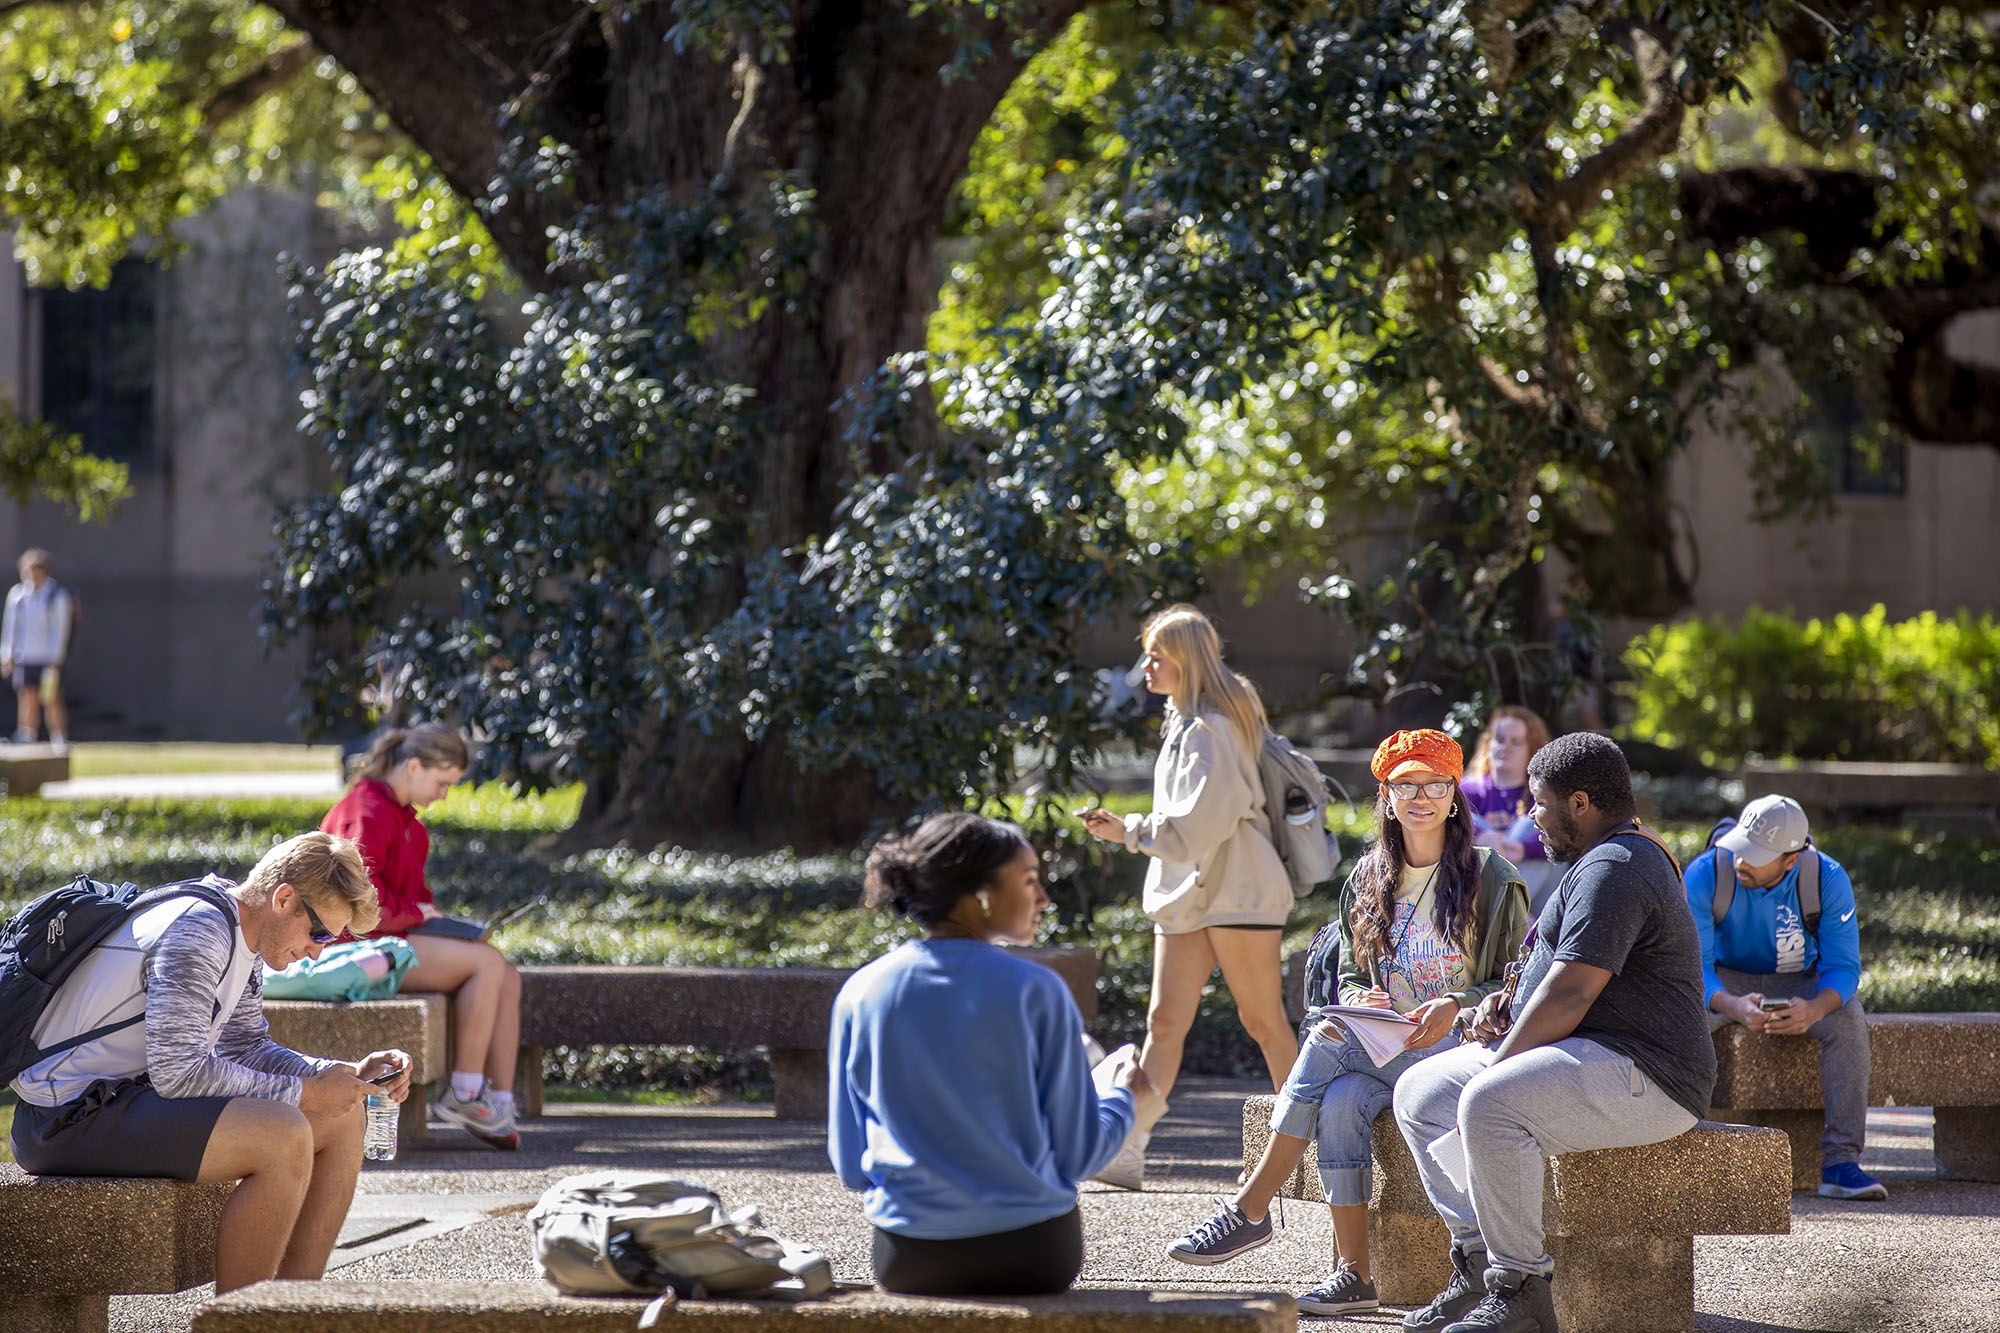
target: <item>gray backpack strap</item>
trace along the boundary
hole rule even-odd
[[[1805,931],[1815,936],[1821,915],[1820,889],[1821,885],[1822,859],[1817,849],[1809,843],[1799,865],[1798,898]]]
[[[1725,849],[1719,846],[1712,848],[1714,871],[1713,920],[1718,925],[1722,922],[1732,903],[1737,885],[1733,869],[1733,856]],[[1817,896],[1815,883],[1815,902]]]

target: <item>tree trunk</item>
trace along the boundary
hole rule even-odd
[[[754,328],[719,339],[709,350],[716,371],[752,388],[768,410],[746,506],[752,542],[744,563],[828,529],[849,474],[842,398],[897,353],[921,349],[938,284],[934,252],[947,201],[976,137],[1028,57],[997,21],[975,22],[994,52],[951,81],[941,77],[959,42],[897,0],[821,0],[796,6],[788,61],[758,64],[752,35],[732,59],[669,38],[677,7],[653,3],[603,15],[565,0],[389,5],[283,0],[274,7],[342,62],[467,195],[480,197],[503,163],[502,106],[533,86],[538,129],[568,143],[578,156],[574,200],[537,199],[512,188],[493,230],[511,265],[536,286],[560,281],[546,272],[542,229],[577,204],[606,204],[661,186],[686,200],[718,188],[749,198],[767,173],[789,173],[814,191],[818,243],[797,301],[774,303]],[[615,770],[593,777],[580,821],[559,843],[566,850],[621,841],[735,848],[789,845],[802,851],[851,844],[886,810],[866,773],[803,774],[782,742],[710,734],[658,717],[633,719],[632,739]],[[1083,5],[1062,0],[1037,14],[1034,29],[1052,35]],[[741,580],[713,610],[720,621],[742,593]]]

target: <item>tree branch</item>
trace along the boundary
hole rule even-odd
[[[1554,183],[1543,203],[1544,215],[1556,236],[1568,235],[1576,220],[1605,190],[1613,189],[1677,148],[1686,109],[1680,95],[1671,52],[1662,34],[1640,24],[1623,22],[1607,26],[1607,34],[1623,40],[1631,49],[1644,92],[1642,106],[1611,143],[1584,161],[1571,175]]]
[[[248,72],[221,87],[203,106],[203,131],[211,135],[234,117],[248,110],[263,98],[285,86],[315,63],[320,55],[309,41],[302,40],[272,53]]]

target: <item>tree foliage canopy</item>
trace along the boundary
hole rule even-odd
[[[749,3],[451,3],[362,14],[302,1],[274,7],[354,78],[319,63],[332,97],[366,93],[419,147],[381,167],[422,235],[298,280],[309,428],[327,444],[335,487],[286,511],[268,589],[271,631],[320,643],[311,688],[324,716],[382,669],[420,706],[479,726],[514,772],[589,776],[588,836],[825,840],[894,806],[987,793],[1030,757],[1067,776],[1107,733],[1075,649],[1085,628],[1187,592],[1222,561],[1318,569],[1300,591],[1362,632],[1345,688],[1383,698],[1426,674],[1464,679],[1538,616],[1531,571],[1559,551],[1605,609],[1662,612],[1685,603],[1694,569],[1665,471],[1706,416],[1752,439],[1759,498],[1773,515],[1823,504],[1828,474],[1799,429],[1829,385],[1854,386],[1883,422],[1931,437],[2000,442],[2000,417],[1942,341],[1952,315],[2000,299],[1984,202],[1993,186],[1994,40],[1977,11],[1937,6],[1399,0],[1201,7]],[[172,98],[134,95],[133,175],[163,182],[104,245],[179,217],[202,175],[151,166],[200,156],[187,107],[214,78]],[[238,65],[289,41],[214,3],[162,7],[160,33],[228,12]],[[504,256],[531,301],[498,303],[475,249]],[[465,239],[434,178],[481,209],[488,231]],[[45,243],[88,258],[89,238],[58,230]],[[807,818],[832,792],[840,817]]]

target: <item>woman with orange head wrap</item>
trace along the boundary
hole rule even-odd
[[[1389,1105],[1397,1078],[1420,1060],[1457,1045],[1447,1038],[1456,1016],[1498,986],[1529,925],[1526,890],[1515,867],[1490,849],[1474,847],[1471,812],[1458,787],[1464,763],[1458,743],[1438,730],[1399,731],[1380,744],[1370,766],[1377,781],[1376,836],[1348,879],[1337,924],[1340,955],[1338,999],[1341,1004],[1394,1010],[1417,1021],[1401,1054],[1378,1066],[1359,1043],[1332,1021],[1315,1024],[1273,1107],[1270,1139],[1256,1169],[1217,1215],[1169,1247],[1169,1256],[1194,1264],[1219,1264],[1271,1239],[1270,1202],[1315,1142],[1322,1186],[1334,1224],[1339,1263],[1326,1282],[1298,1299],[1305,1313],[1336,1314],[1377,1308],[1367,1230],[1372,1121]]]

